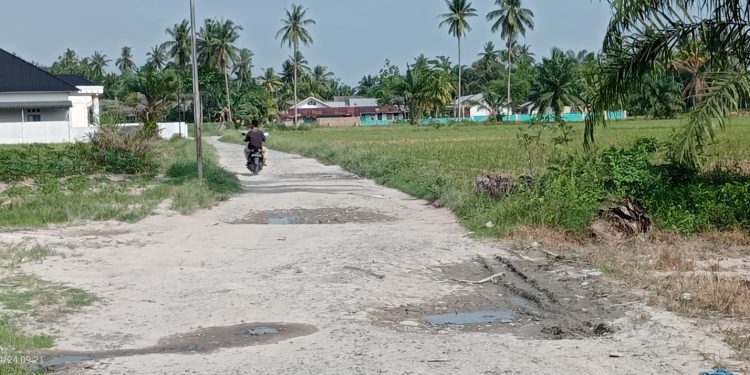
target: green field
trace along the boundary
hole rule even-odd
[[[527,157],[517,137],[520,131],[529,125],[466,125],[439,128],[403,126],[347,128],[317,128],[310,132],[277,132],[269,140],[269,144],[276,149],[303,151],[319,155],[310,148],[322,146],[337,149],[350,147],[358,150],[369,150],[429,163],[449,175],[472,176],[484,171],[523,172],[528,168]],[[606,128],[598,128],[596,134],[596,145],[601,148],[612,145],[625,146],[640,137],[650,137],[666,141],[679,129],[680,120],[638,121],[615,121]],[[716,143],[708,148],[707,153],[710,160],[750,160],[750,117],[734,120],[726,131],[719,131]],[[583,124],[573,124],[572,142],[561,150],[567,153],[582,151]],[[545,140],[550,143],[549,135]]]
[[[338,164],[353,172],[419,197],[439,202],[455,211],[459,217],[470,229],[487,234],[502,235],[519,225],[548,226],[577,231],[584,229],[600,205],[620,194],[630,192],[627,186],[614,192],[607,186],[588,186],[589,181],[577,175],[557,177],[555,187],[538,185],[537,189],[550,189],[503,201],[473,193],[472,184],[475,176],[488,173],[504,173],[515,175],[531,172],[536,176],[544,175],[554,160],[564,160],[571,157],[585,160],[582,143],[583,124],[573,124],[568,143],[555,146],[553,139],[562,135],[552,127],[541,132],[542,136],[524,148],[518,134],[533,134],[528,124],[512,125],[467,125],[445,126],[439,128],[403,126],[346,128],[315,128],[310,131],[273,131],[268,143],[271,148],[310,156],[330,164]],[[726,190],[726,180],[711,179],[711,192],[694,191],[696,186],[704,186],[707,176],[690,182],[679,201],[669,202],[665,197],[674,186],[658,186],[661,196],[652,197],[654,209],[664,214],[660,217],[665,227],[690,233],[698,231],[734,226],[745,218],[720,218],[724,224],[715,224],[712,215],[727,216],[724,207],[703,207],[704,217],[696,217],[690,212],[700,199],[726,199],[713,193]],[[615,121],[606,128],[596,129],[597,150],[606,150],[609,146],[626,147],[639,138],[646,137],[667,143],[680,126],[680,120],[658,121]],[[750,161],[750,119],[740,118],[733,121],[725,131],[719,131],[717,140],[706,149],[707,164],[718,162],[726,164]],[[646,180],[652,177],[645,172],[637,170],[617,171],[621,174],[635,174]],[[649,158],[656,164],[663,159],[663,151]],[[594,179],[607,180],[611,176],[602,176],[599,165]],[[226,135],[224,141],[237,141],[238,137]],[[571,174],[584,173],[577,169],[570,167]],[[670,205],[678,207],[681,213],[672,212]],[[588,194],[580,203],[573,199]],[[520,215],[519,210],[535,212]]]

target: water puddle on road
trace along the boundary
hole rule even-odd
[[[229,222],[233,224],[304,225],[362,223],[370,223],[388,221],[394,220],[394,218],[375,211],[354,207],[347,207],[345,208],[331,208],[305,209],[299,208],[262,211],[257,211],[251,212],[243,218]]]
[[[503,323],[512,323],[514,320],[514,312],[510,309],[496,309],[494,310],[475,310],[428,315],[424,316],[424,320],[433,325],[439,326],[442,325],[461,325],[480,324]]]
[[[188,333],[175,335],[161,339],[155,346],[143,349],[115,350],[95,352],[48,352],[41,355],[43,359],[35,370],[50,371],[58,370],[68,365],[84,362],[113,358],[136,356],[154,354],[184,354],[209,353],[221,349],[271,344],[297,337],[305,336],[318,332],[314,326],[303,324],[265,323],[251,323],[232,326],[204,328]]]

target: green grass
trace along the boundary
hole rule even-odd
[[[53,338],[46,335],[25,335],[16,327],[30,321],[53,320],[62,315],[74,312],[95,302],[95,296],[83,290],[45,281],[34,276],[18,272],[16,267],[20,263],[39,261],[56,253],[52,249],[38,245],[27,245],[0,246],[0,318],[0,356],[7,361],[0,361],[0,374],[28,375],[40,373],[31,370],[29,361],[33,361],[35,350],[53,347]]]
[[[202,124],[201,132],[202,136],[221,136],[224,132],[224,130],[232,128],[232,126],[228,121],[222,131],[221,127],[222,123],[206,123]],[[188,133],[189,137],[195,137],[195,128],[194,124],[188,124]]]
[[[544,173],[554,157],[560,159],[583,154],[582,143],[583,124],[572,124],[571,142],[554,148],[552,138],[561,135],[548,130],[541,139],[542,146],[523,147],[517,136],[522,132],[529,132],[529,124],[508,125],[468,125],[446,126],[440,128],[403,126],[344,128],[321,128],[303,132],[276,132],[269,140],[269,146],[277,150],[293,152],[316,158],[326,163],[340,165],[353,172],[421,198],[438,201],[453,210],[467,227],[481,234],[504,235],[519,225],[546,225],[579,231],[586,227],[596,213],[596,209],[607,196],[580,196],[577,184],[587,183],[577,175],[567,179],[555,179],[556,186],[546,186],[549,191],[518,199],[499,200],[474,193],[472,185],[475,176],[488,173],[505,173],[516,175],[528,172],[530,153],[532,170],[538,176]],[[610,146],[626,147],[639,138],[650,137],[667,142],[679,128],[680,120],[646,121],[617,121],[602,129],[597,129],[597,147],[602,150]],[[710,162],[750,161],[750,119],[741,118],[733,120],[726,132],[719,132],[717,142],[708,146],[707,155]],[[685,223],[684,228],[699,228],[701,223]],[[225,136],[224,140],[233,141],[233,137]],[[489,222],[493,222],[492,229],[485,226]],[[578,198],[587,200],[577,205]]]
[[[181,185],[196,177],[195,146],[193,141],[184,138],[168,141],[160,141],[155,144],[156,163],[159,167],[156,173],[168,174],[174,170],[182,170],[176,175],[169,175],[170,179],[166,181],[155,178],[153,173],[126,177],[114,180],[102,175],[75,175],[63,178],[51,176],[37,177],[34,183],[11,183],[0,195],[0,226],[40,226],[58,223],[79,223],[89,221],[118,220],[126,222],[136,222],[151,214],[162,201],[173,196],[176,200],[175,206],[181,213],[190,213],[201,208],[206,208],[226,199],[232,194],[240,190],[237,178],[217,166],[217,157],[214,149],[205,143],[203,148],[206,161],[206,184],[188,184],[185,188]],[[191,196],[198,198],[210,195],[210,199],[197,199],[191,202]],[[6,149],[0,146],[0,154]],[[16,149],[16,145],[7,149]]]
[[[0,267],[9,268],[14,268],[23,263],[34,262],[40,261],[49,256],[55,255],[55,252],[48,247],[37,244],[36,245],[30,246],[14,245],[6,247],[0,247]]]

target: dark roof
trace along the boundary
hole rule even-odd
[[[68,83],[42,69],[27,62],[0,48],[0,92],[77,92],[78,90],[75,86]]]
[[[74,74],[63,74],[61,75],[57,75],[56,77],[62,80],[71,85],[76,86],[98,86],[93,82],[80,75]]]

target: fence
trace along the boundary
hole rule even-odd
[[[78,141],[87,141],[88,135],[97,131],[98,126],[78,127],[71,127],[68,121],[52,121],[50,122],[0,123],[0,144],[20,144],[43,143],[72,143]],[[160,138],[168,139],[176,135],[182,134],[184,136],[188,135],[187,123],[158,123]],[[140,127],[140,124],[123,124],[119,126],[126,128],[133,128]]]

